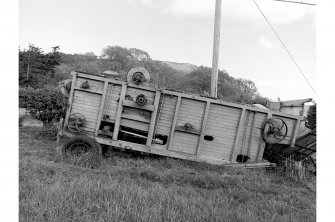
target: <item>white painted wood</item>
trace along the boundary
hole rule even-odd
[[[198,159],[199,155],[201,149],[204,142],[204,137],[206,134],[205,129],[206,131],[206,126],[209,112],[210,104],[210,103],[208,100],[207,102],[204,115],[203,118],[202,126],[201,128],[201,132],[198,145],[197,144],[196,154]]]
[[[155,99],[154,100],[154,104],[153,104],[155,109],[154,110],[152,113],[150,123],[146,145],[149,146],[153,143],[152,142],[155,126],[156,128],[156,120],[159,106],[160,96],[161,98],[161,93],[160,91],[156,91]]]
[[[71,88],[69,96],[69,101],[65,119],[64,124],[64,129],[65,131],[68,123],[68,122],[71,111],[73,101],[74,93],[74,88],[77,76],[76,72],[72,72],[71,74],[73,75],[71,86]]]
[[[115,119],[115,123],[113,133],[113,137],[111,137],[115,140],[117,140],[119,129],[121,121],[121,118],[123,107],[122,105],[125,98],[127,87],[127,85],[123,84],[125,85],[122,85],[121,93],[120,96],[117,111]]]
[[[168,146],[168,150],[172,149],[174,137],[175,127],[176,127],[178,115],[180,107],[181,101],[181,97],[179,96],[177,100],[177,103],[175,109],[172,125],[169,138]]]

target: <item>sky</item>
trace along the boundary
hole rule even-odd
[[[135,47],[148,52],[153,59],[157,60],[189,63],[211,67],[212,63],[215,0],[46,0],[19,0],[19,44],[21,49],[26,48],[30,42],[47,52],[51,51],[51,46],[60,46],[61,51],[65,53],[78,53],[93,52],[97,55],[101,54],[103,47],[117,45],[129,48]],[[308,98],[315,98],[316,96],[263,17],[252,0],[222,0],[221,34],[220,45],[219,69],[225,69],[232,77],[254,80],[260,94],[273,100],[288,100]],[[286,46],[314,89],[316,88],[316,6],[287,3],[270,0],[255,0],[258,4]],[[315,0],[305,0],[305,2],[315,3]]]

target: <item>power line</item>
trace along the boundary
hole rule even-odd
[[[317,6],[315,5],[317,4],[304,2],[300,1],[301,2],[296,1],[282,0],[272,0],[275,1],[279,1],[283,2],[292,3],[301,4],[308,5]]]
[[[263,12],[260,8],[255,0],[253,0],[253,1],[269,25],[272,30],[275,34],[288,54],[295,64],[304,78],[307,83],[308,83],[310,87],[313,91],[316,96],[316,93],[314,89],[306,77],[302,70],[297,63],[290,52],[281,39],[269,21]]]

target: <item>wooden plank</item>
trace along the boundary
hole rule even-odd
[[[82,112],[94,114],[98,114],[98,112],[99,110],[95,107],[88,106],[84,104],[79,104],[81,103],[74,102],[72,106],[72,112]],[[74,111],[75,110],[77,111]]]
[[[193,155],[197,154],[196,153],[196,149],[199,142],[199,135],[191,134],[175,131],[174,136],[173,146],[171,149],[171,150],[179,152],[183,152]]]
[[[150,124],[149,128],[148,137],[146,143],[147,146],[150,146],[152,143],[153,136],[155,127],[156,127],[156,119],[158,111],[160,98],[161,96],[161,91],[156,91],[156,93],[154,101],[154,108],[155,108],[153,112],[152,112]]]
[[[108,86],[108,82],[106,81],[105,81],[103,90],[102,97],[100,105],[99,112],[97,118],[95,133],[95,137],[96,136],[98,135],[98,131],[100,126],[103,113],[105,102],[106,94]]]
[[[71,101],[73,101],[74,93],[74,88],[77,76],[76,72],[72,72],[71,74],[73,75],[71,86],[71,88],[69,98],[69,103],[68,103],[69,105],[66,113],[66,117],[64,123],[64,129],[65,131],[68,124],[69,118],[70,115],[73,102]]]
[[[126,114],[124,113],[120,116],[123,118],[130,119],[128,120],[133,120],[146,123],[150,123],[150,120],[146,119],[143,117],[137,115],[131,114]]]
[[[115,123],[113,133],[113,140],[117,140],[119,129],[121,121],[121,117],[123,109],[123,107],[122,105],[125,98],[126,91],[127,89],[127,85],[123,84],[125,85],[122,85],[121,93],[120,95],[119,102],[115,119]]]
[[[251,131],[249,137],[247,148],[247,156],[250,157],[250,155],[252,147],[252,140],[255,126],[256,112],[254,112],[254,113],[251,125]]]
[[[236,137],[235,135],[235,140],[230,161],[234,162],[236,161],[237,153],[237,149],[238,139],[242,130],[243,121],[246,110],[247,109],[243,108],[242,111],[240,118],[239,124],[237,130]]]
[[[150,111],[154,111],[155,110],[155,106],[153,105],[146,105],[140,106],[135,102],[128,100],[124,100],[122,105],[125,106],[136,108]]]
[[[296,120],[296,123],[294,127],[293,134],[292,139],[291,137],[290,147],[294,147],[295,143],[298,133],[300,125],[300,120],[298,120],[300,119]]]
[[[74,87],[75,90],[83,91],[86,92],[98,94],[102,94],[103,92],[100,90],[89,89],[85,89],[78,87]]]
[[[248,130],[249,122],[251,111],[247,111],[246,124],[243,131],[242,141],[241,150],[241,154],[244,155],[245,144]]]
[[[266,143],[265,145],[265,141],[264,143],[263,139],[260,135],[259,142],[260,140],[259,145],[259,146],[257,154],[257,156],[256,160],[261,161],[263,159],[263,155]],[[269,112],[267,118],[268,119],[270,119],[272,116],[272,112]],[[266,131],[268,130],[268,126],[266,126],[264,130]]]
[[[177,100],[177,105],[176,103],[175,111],[174,115],[171,129],[170,133],[170,137],[169,141],[168,150],[170,150],[172,148],[173,142],[174,133],[178,117],[179,110],[181,102],[181,97],[179,96]]]
[[[134,120],[127,119],[121,118],[120,125],[123,126],[124,126],[140,130],[148,132],[149,128],[149,124],[147,123],[141,122]]]
[[[204,141],[205,131],[207,123],[208,115],[209,113],[210,103],[211,102],[207,101],[202,123],[200,137],[198,145],[196,151],[197,158],[198,158],[202,144]]]
[[[195,135],[200,135],[201,132],[197,130],[193,129],[186,130],[183,126],[176,126],[175,129],[175,131],[186,133],[197,134]]]

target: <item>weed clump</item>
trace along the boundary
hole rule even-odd
[[[54,125],[49,125],[39,128],[37,128],[34,134],[34,138],[37,139],[41,139],[55,141],[57,138],[57,127]]]

